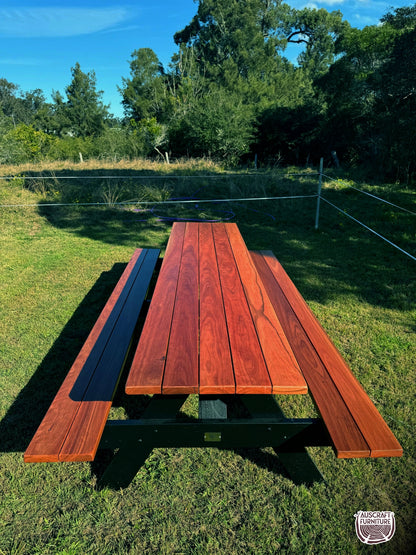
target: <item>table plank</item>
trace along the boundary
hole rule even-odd
[[[275,312],[236,224],[187,222],[174,224],[154,294],[126,384],[127,394],[161,394],[307,393],[307,387]]]
[[[198,263],[198,223],[187,223],[184,237],[181,263],[177,287],[176,298],[172,322],[171,332],[162,387],[162,394],[198,393],[198,340],[199,296]]]
[[[125,389],[127,394],[148,394],[161,393],[166,356],[172,320],[184,238],[186,223],[178,223],[173,228],[167,246],[165,255],[150,306],[126,384]]]
[[[200,224],[199,228],[200,290],[200,384],[199,394],[235,394],[235,382],[226,322],[215,248],[211,224]]]
[[[269,297],[243,239],[236,225],[227,225],[226,228],[234,255],[249,307],[262,349],[267,367],[273,386],[272,393],[277,394],[306,394],[308,389],[295,357],[271,303]]]
[[[218,265],[226,315],[236,384],[236,393],[272,393],[272,386],[252,319],[229,240],[224,224],[217,224],[213,227],[213,231],[218,261]]]

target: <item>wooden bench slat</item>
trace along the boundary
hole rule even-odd
[[[345,404],[342,400],[331,378],[288,301],[281,289],[265,259],[258,253],[251,252],[252,257],[267,288],[274,307],[283,326],[287,337],[307,382],[311,394],[327,426],[335,447],[337,454],[348,453],[355,457],[366,457],[370,455],[370,450],[359,429]]]
[[[229,240],[224,224],[217,224],[213,229],[217,253],[218,264],[223,293],[225,310],[236,384],[236,393],[272,393],[272,386],[252,319]]]
[[[175,300],[184,236],[186,227],[185,223],[177,223],[172,230],[167,246],[165,255],[152,299],[133,362],[128,377],[125,388],[126,394],[150,394],[161,393],[164,370]]]
[[[238,228],[234,225],[226,228],[233,251],[238,269],[254,324],[262,347],[263,353],[273,388],[271,393],[278,394],[287,394],[302,393],[306,394],[308,390],[307,385],[271,303],[265,288]]]
[[[92,352],[97,341],[128,279],[135,264],[142,253],[142,249],[137,249],[123,273],[90,333],[79,354],[75,360],[56,396],[27,449],[24,455],[25,462],[58,461],[59,452],[78,407],[78,402],[70,398],[70,394],[84,366]]]
[[[200,276],[200,394],[235,394],[235,382],[229,344],[227,326],[226,322],[215,248],[212,232],[212,225],[204,224],[199,227]]]
[[[135,273],[134,281],[129,289],[127,284],[119,300],[125,300],[111,334],[102,352],[100,360],[84,394],[82,401],[64,443],[58,459],[62,461],[81,460],[93,460],[112,404],[113,397],[119,381],[124,363],[127,356],[140,311],[147,291],[148,285],[159,255],[158,250],[146,251],[146,256],[141,265]],[[146,284],[143,281],[143,276],[147,276]],[[128,295],[123,295],[128,288]]]
[[[360,431],[369,447],[371,457],[402,456],[402,448],[382,417],[325,332],[285,271],[275,257],[271,251],[265,251],[260,254],[253,254],[257,265],[260,256],[267,265],[281,288],[283,294],[292,308],[307,335],[310,342],[318,354],[330,377],[339,395],[339,400],[334,407],[332,414],[327,416],[322,413],[324,407],[319,388],[310,384],[310,379],[314,377],[312,371],[308,377],[302,363],[299,364],[304,372],[313,397],[322,415],[337,449],[337,456],[341,458],[356,456],[354,448],[350,450],[341,447],[337,438],[337,417],[343,402],[347,407],[356,426]]]
[[[185,233],[183,245],[181,265],[178,281],[175,305],[173,315],[171,332],[162,386],[162,394],[198,393],[198,324],[199,310],[198,291],[199,287],[198,278],[198,223],[187,223]]]
[[[27,449],[24,455],[25,462],[57,462],[60,458],[60,451],[70,428],[79,409],[80,405],[100,358],[100,354],[96,344],[105,345],[111,335],[112,329],[108,322],[115,323],[123,307],[129,288],[134,282],[141,267],[148,254],[148,250],[137,249],[130,260],[77,357]],[[159,251],[152,250],[151,256],[156,261]],[[146,289],[150,281],[151,273],[147,281]]]

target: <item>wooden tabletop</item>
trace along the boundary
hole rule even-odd
[[[230,223],[174,223],[157,282],[126,385],[126,394],[246,394],[290,394],[307,393],[307,386],[248,250],[236,224]]]

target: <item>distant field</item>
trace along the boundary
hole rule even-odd
[[[289,170],[228,172],[208,161],[161,164],[143,161],[108,164],[97,161],[80,164],[51,164],[0,168],[0,176],[17,176],[0,182],[0,338],[0,554],[12,554],[239,553],[362,553],[371,549],[358,541],[354,528],[354,514],[360,510],[388,510],[396,513],[397,531],[390,543],[371,548],[373,553],[410,553],[415,551],[416,466],[415,461],[416,396],[415,373],[416,349],[416,263],[323,203],[319,231],[314,230],[316,198],[250,201],[241,199],[316,194],[317,178],[312,171]],[[172,220],[177,219],[226,219],[237,223],[249,248],[273,250],[405,449],[401,459],[336,460],[331,448],[313,448],[311,454],[327,481],[309,488],[292,484],[271,450],[155,449],[128,489],[121,491],[96,489],[97,464],[23,465],[22,454],[135,247],[166,247]],[[416,254],[416,217],[347,188],[347,175],[340,181],[324,180],[324,194],[329,200],[409,252]],[[397,185],[359,186],[415,213],[416,192]],[[314,407],[308,398],[283,398],[280,403],[288,416],[310,417]],[[123,419],[128,401],[119,393],[111,415]],[[195,415],[196,399],[191,397],[184,409]],[[203,199],[231,199],[235,202],[201,203]],[[164,205],[159,202],[177,199],[181,202]]]

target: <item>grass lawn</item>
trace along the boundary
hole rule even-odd
[[[318,179],[307,172],[303,177],[282,177],[282,172],[229,173],[207,163],[161,165],[141,162],[113,165],[93,164],[14,168],[0,168],[3,175],[26,173],[32,180],[0,180],[0,205],[15,205],[0,208],[0,554],[12,554],[239,553],[325,553],[415,553],[416,466],[415,461],[416,263],[323,203],[319,230],[314,230],[316,199],[302,199],[204,204],[194,200],[315,194]],[[86,463],[24,465],[22,455],[136,246],[165,248],[173,218],[224,218],[237,223],[249,248],[273,250],[403,446],[403,458],[337,460],[329,447],[309,450],[327,482],[309,487],[293,485],[271,450],[155,449],[128,488],[120,491],[96,489],[96,466]],[[415,217],[378,202],[336,182],[325,182],[323,193],[329,200],[411,253],[416,254]],[[395,511],[397,530],[391,542],[370,548],[360,543],[354,531],[354,515],[358,510]],[[393,185],[378,185],[371,192],[416,212],[416,192]],[[309,397],[282,398],[281,405],[289,417],[315,416]],[[111,415],[122,419],[127,401],[120,392]],[[158,201],[179,198],[193,201],[187,204],[159,205]],[[194,415],[197,399],[191,396],[184,409]],[[116,202],[138,200],[142,204],[119,207]],[[46,206],[50,203],[75,203],[79,206]],[[82,206],[94,202],[106,202],[107,206]],[[101,180],[103,174],[117,179]]]

